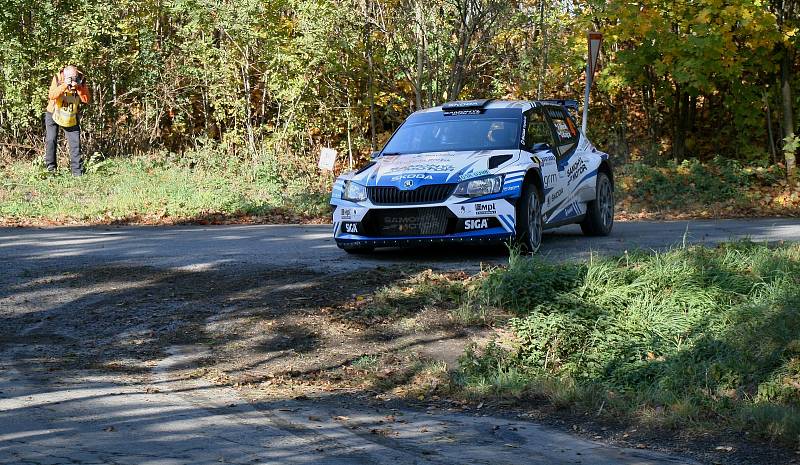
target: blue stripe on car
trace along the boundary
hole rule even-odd
[[[514,226],[513,221],[510,216],[506,215],[501,215],[499,218],[503,223],[509,231],[513,233],[515,231],[515,227]]]
[[[584,181],[589,178],[597,174],[597,170],[594,170],[584,176],[576,185],[576,188]]]

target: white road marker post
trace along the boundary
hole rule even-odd
[[[603,34],[598,32],[588,32],[588,55],[586,73],[586,86],[584,98],[584,103],[582,121],[582,132],[586,135],[587,127],[588,111],[590,96],[590,90],[593,83],[593,77],[596,70],[596,66],[601,44],[602,42]]]
[[[334,169],[337,155],[337,151],[332,148],[323,147],[321,150],[318,166],[320,170],[329,171],[333,171]]]

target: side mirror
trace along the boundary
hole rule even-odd
[[[379,151],[375,151],[371,153],[370,158],[372,160],[373,160],[377,159],[380,155],[381,152]]]

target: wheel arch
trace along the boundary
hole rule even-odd
[[[600,165],[598,167],[598,173],[604,173],[608,176],[611,183],[612,189],[613,191],[615,188],[615,183],[612,166],[609,160],[606,159],[601,161]]]
[[[523,180],[523,188],[529,184],[535,185],[539,192],[542,197],[544,194],[544,190],[543,181],[540,169],[537,167],[533,167],[527,171]]]

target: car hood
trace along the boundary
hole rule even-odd
[[[352,180],[367,186],[393,186],[403,190],[412,190],[425,185],[457,183],[465,180],[496,173],[500,168],[488,169],[489,162],[492,157],[500,155],[510,155],[511,157],[499,166],[507,165],[518,158],[519,150],[476,151],[444,152],[400,155],[387,155],[379,157],[374,164],[353,175]]]

